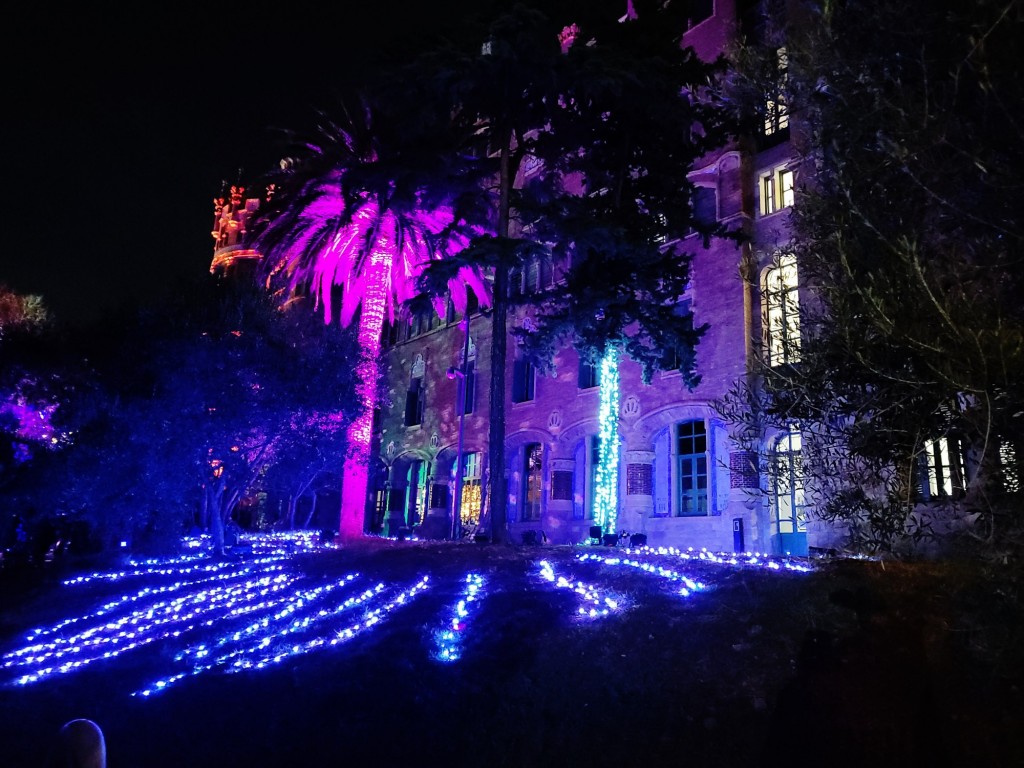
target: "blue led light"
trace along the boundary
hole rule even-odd
[[[444,626],[433,633],[435,646],[434,659],[446,663],[457,661],[462,655],[461,647],[464,634],[472,609],[476,608],[484,585],[484,579],[477,573],[468,573],[464,580],[464,587],[457,602],[448,611],[449,617]]]
[[[161,656],[172,659],[176,669],[132,695],[148,697],[186,678],[213,670],[229,672],[266,668],[284,660],[342,643],[383,624],[395,609],[408,604],[428,587],[428,575],[406,588],[384,583],[355,593],[356,573],[315,584],[294,567],[295,554],[322,550],[318,536],[273,535],[263,543],[252,537],[241,560],[213,560],[194,547],[191,555],[165,560],[131,561],[127,570],[89,574],[63,583],[69,589],[91,582],[116,583],[146,578],[152,582],[103,603],[93,610],[27,632],[23,645],[0,656],[0,670],[12,670],[7,685],[22,686],[75,671],[93,663],[114,659],[129,651],[158,642],[175,645]],[[717,567],[756,568],[772,572],[809,572],[813,568],[797,560],[758,553],[727,553],[648,546],[575,556],[580,563],[595,563],[604,568],[629,567],[669,583],[685,598],[708,588],[702,581],[677,570],[680,564],[701,568],[704,574]],[[463,577],[458,594],[444,612],[433,634],[432,658],[445,664],[461,659],[467,629],[480,606],[486,580],[472,571]],[[555,572],[553,564],[545,559],[537,564],[542,582],[573,592],[577,599],[576,617],[597,619],[623,610],[627,605],[617,593]]]
[[[539,562],[541,578],[559,588],[569,589],[577,595],[581,604],[576,611],[579,617],[592,618],[604,617],[620,609],[623,604],[623,600],[612,593],[603,594],[598,588],[580,581],[556,575],[550,562],[545,560]]]

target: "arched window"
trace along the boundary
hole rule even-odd
[[[708,438],[706,425],[703,420],[694,420],[677,424],[677,454],[679,501],[677,512],[679,516],[705,516],[709,513],[708,498],[709,483],[708,466]]]
[[[802,443],[801,432],[795,427],[791,427],[789,431],[778,438],[773,445],[769,455],[769,473],[772,533],[784,536],[791,534],[806,532],[806,518],[804,504],[804,492],[801,455]]]
[[[538,443],[529,443],[524,446],[523,455],[523,468],[521,494],[522,501],[521,516],[521,521],[533,521],[540,520],[541,514],[542,470],[542,446]]]
[[[464,455],[464,463],[461,493],[461,506],[460,515],[461,523],[464,528],[470,528],[479,524],[480,520],[482,497],[482,487],[481,456],[480,452],[469,452]]]
[[[780,256],[777,263],[765,272],[763,292],[765,308],[764,322],[768,361],[771,366],[800,362],[800,326],[797,270],[796,257],[790,253]]]

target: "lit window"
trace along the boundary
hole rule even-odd
[[[785,208],[791,207],[794,203],[794,172],[783,167],[774,169],[760,177],[760,191],[761,211],[762,215],[769,215]]]
[[[924,485],[928,499],[950,498],[963,492],[965,474],[963,456],[959,441],[954,438],[944,437],[932,440],[924,440],[924,459],[926,478]]]
[[[653,242],[658,245],[663,245],[667,244],[668,240],[667,230],[668,226],[668,220],[666,215],[662,213],[657,213],[653,217],[657,227],[652,238]]]
[[[788,55],[785,47],[781,47],[775,51],[775,75],[772,87],[766,95],[764,122],[764,136],[772,136],[788,128],[789,124],[788,104],[785,93],[788,77]]]
[[[764,322],[769,366],[800,362],[800,328],[797,268],[795,256],[790,253],[780,257],[777,264],[765,272],[764,287],[765,315]]]
[[[789,432],[780,437],[774,444],[769,455],[769,474],[772,533],[777,534],[792,534],[806,531],[806,514],[805,509],[801,452],[802,448],[801,432],[792,427]]]
[[[1005,492],[1014,494],[1019,493],[1021,489],[1020,480],[1020,475],[1017,450],[1015,445],[1009,441],[1003,440],[1000,444],[999,454],[1002,476],[1003,488]]]
[[[471,528],[479,524],[482,498],[481,468],[480,453],[476,452],[464,454],[464,468],[461,493],[461,506],[460,517],[463,528]]]
[[[535,521],[541,518],[542,458],[542,446],[538,443],[529,443],[524,447],[523,464],[522,507],[521,521]]]
[[[707,450],[708,444],[706,427],[703,419],[680,423],[677,427],[678,446],[677,459],[679,486],[679,502],[677,515],[682,516],[703,516],[708,514],[708,459]]]

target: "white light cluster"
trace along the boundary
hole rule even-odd
[[[740,553],[713,553],[705,549],[695,550],[691,548],[684,551],[673,547],[640,547],[624,549],[628,553],[640,553],[665,556],[686,560],[693,560],[720,565],[761,568],[769,570],[785,570],[803,573],[812,572],[813,568],[801,562],[787,558],[777,558],[765,553],[748,552]]]
[[[115,620],[96,625],[70,637],[59,637],[49,642],[30,645],[9,653],[3,657],[3,668],[28,666],[34,669],[12,681],[17,685],[30,684],[54,675],[75,671],[93,662],[110,659],[158,640],[179,636],[194,629],[197,625],[210,626],[216,621],[264,609],[264,603],[254,601],[285,588],[296,579],[294,575],[280,574],[276,576],[264,576],[242,584],[224,585],[186,595],[173,600],[153,603]],[[200,624],[194,622],[204,619]]]
[[[312,552],[338,548],[333,542],[324,541],[321,532],[317,530],[302,529],[286,531],[264,531],[240,534],[238,542],[251,547],[253,554],[260,555],[274,554],[283,555],[301,551]],[[182,547],[188,550],[201,550],[197,555],[188,555],[172,560],[162,560],[164,565],[174,562],[182,562],[190,558],[207,557],[213,550],[213,538],[205,533],[200,535],[182,537]]]
[[[484,585],[484,579],[477,573],[468,573],[464,581],[464,586],[460,598],[450,611],[450,618],[445,625],[434,633],[434,638],[437,649],[434,655],[435,660],[446,662],[453,662],[461,658],[461,648],[463,633],[467,625],[471,606],[481,597],[480,593]]]
[[[266,650],[290,635],[305,631],[358,606],[363,605],[386,590],[385,584],[379,584],[345,600],[332,608],[319,610],[313,615],[294,620],[287,625],[269,634],[264,634],[255,641],[222,654],[207,662],[195,665],[190,669],[157,681],[131,695],[147,697],[168,688],[185,677],[193,676],[220,667],[235,671],[239,669],[263,668],[286,658],[324,645],[324,638],[320,637],[302,644],[289,646],[284,651],[267,655]],[[365,623],[364,629],[378,622],[381,611],[391,611],[395,605],[402,603],[425,586],[426,576],[412,588],[401,593],[384,606],[370,611],[365,615],[364,622],[356,623],[356,628]],[[210,645],[216,649],[259,631],[262,627],[263,622],[255,622],[253,633],[245,630],[225,636]],[[191,648],[179,655],[176,660],[181,660],[189,656],[199,659],[208,658],[211,646],[199,645]],[[262,653],[256,663],[248,658]],[[303,647],[310,644],[315,644],[308,648]],[[336,644],[332,637],[331,645]],[[348,583],[348,577],[342,581]]]
[[[577,594],[584,604],[579,606],[577,614],[584,617],[591,618],[603,617],[620,608],[620,600],[608,594],[604,595],[596,588],[583,582],[556,575],[549,561],[540,561],[540,575],[545,580],[554,583],[556,587],[569,589]]]
[[[107,572],[96,572],[65,580],[62,585],[73,586],[98,580],[105,581],[119,581],[126,578],[149,576],[185,575],[196,573],[213,573],[237,566],[237,562],[226,561],[211,563],[200,566],[181,568],[173,567],[173,561],[154,561],[154,565],[135,568],[131,570]],[[260,559],[245,561],[254,565],[264,565],[280,561],[282,557],[269,557]]]
[[[48,627],[35,628],[26,635],[26,645],[0,656],[0,669],[17,668],[22,673],[6,683],[18,687],[70,672],[154,642],[171,640],[223,625],[231,627],[227,633],[209,643],[198,642],[177,654],[174,661],[187,663],[190,669],[157,682],[138,694],[147,696],[187,676],[220,666],[233,670],[264,667],[286,658],[318,648],[336,645],[380,623],[389,613],[426,589],[429,577],[425,576],[405,591],[381,584],[336,604],[322,607],[328,594],[356,580],[356,573],[319,586],[295,588],[302,574],[287,571],[292,554],[320,549],[319,535],[306,533],[267,536],[266,541],[255,539],[244,560],[197,563],[205,554],[132,562],[132,569],[93,573],[63,582],[68,588],[92,582],[114,583],[137,577],[157,579],[175,578],[173,582],[147,586],[108,601],[88,613],[64,619]],[[288,636],[304,633],[308,639],[317,625],[326,626],[333,618],[360,605],[367,609],[361,620],[281,649]],[[284,556],[252,557],[257,550],[280,553]],[[250,623],[239,630],[237,620],[248,615]]]
[[[337,549],[336,545],[331,542],[324,542],[320,531],[306,530],[295,531],[264,532],[253,534],[241,534],[240,542],[251,546],[254,555],[283,555],[300,552],[315,552],[327,549]]]
[[[582,561],[594,560],[604,565],[615,566],[620,565],[639,569],[667,580],[674,582],[682,582],[681,586],[678,593],[686,598],[695,592],[706,590],[706,585],[685,575],[658,565],[625,558],[588,554],[582,554],[576,558]]]
[[[150,558],[143,560],[138,560],[134,558],[128,560],[127,564],[133,568],[158,567],[166,567],[172,565],[177,565],[187,563],[192,563],[209,558],[209,554],[205,552],[194,553],[171,558]]]
[[[126,579],[149,577],[154,583],[108,600],[89,612],[29,631],[23,646],[0,657],[0,670],[12,669],[9,685],[22,686],[72,671],[158,641],[175,643],[174,663],[185,667],[133,694],[148,697],[189,676],[215,669],[226,671],[261,669],[314,650],[335,646],[373,628],[428,587],[427,575],[406,589],[383,584],[346,596],[336,594],[360,577],[354,573],[315,586],[291,568],[293,556],[302,551],[315,551],[321,547],[318,533],[302,532],[253,538],[242,560],[212,561],[200,554],[172,559],[131,562],[132,569],[83,576],[63,582],[71,587],[92,582],[114,583]],[[797,560],[750,552],[733,554],[645,546],[577,556],[577,561],[631,567],[680,585],[679,594],[688,596],[707,587],[671,567],[680,562],[808,573],[812,568]],[[461,592],[443,615],[443,625],[434,632],[433,659],[451,663],[461,658],[466,628],[482,597],[485,581],[478,573],[467,573],[461,583]],[[556,573],[549,560],[538,561],[543,580],[577,594],[579,617],[603,617],[623,608],[616,594]],[[352,615],[358,607],[361,617],[342,623],[338,617]],[[258,552],[273,552],[275,556],[259,557]]]
[[[176,592],[185,588],[190,588],[215,581],[237,579],[253,572],[253,566],[242,566],[233,571],[209,576],[191,581],[179,581],[161,586],[145,587],[130,595],[125,595],[104,604],[91,613],[81,616],[64,619],[48,628],[36,628],[29,632],[25,638],[29,641],[58,632],[67,626],[103,616],[125,604],[137,602],[148,597]],[[260,570],[264,576],[269,572],[283,570],[284,565],[269,565]]]
[[[362,620],[340,630],[336,630],[330,635],[322,635],[282,649],[274,653],[265,654],[257,659],[240,658],[232,662],[230,671],[239,671],[245,669],[262,669],[288,658],[322,648],[331,647],[347,641],[378,624],[394,610],[407,604],[429,586],[429,576],[424,576],[413,586],[401,592],[386,603],[367,612]],[[263,641],[259,650],[269,647],[270,643]]]
[[[191,646],[177,655],[174,660],[179,661],[189,657],[202,658],[209,655],[212,648],[219,648],[231,642],[237,642],[243,638],[263,632],[271,626],[287,619],[335,590],[352,582],[359,574],[350,574],[337,581],[314,588],[300,590],[277,601],[277,605],[284,603],[284,607],[271,615],[264,615],[244,628],[233,631],[210,644],[204,643]],[[314,620],[330,615],[329,611],[321,609],[313,616],[294,620],[289,626],[288,631],[307,626]],[[356,603],[357,598],[351,598],[342,603],[342,610]],[[379,585],[374,592],[363,592],[366,597],[383,589],[383,585]],[[268,605],[269,609],[277,606]]]

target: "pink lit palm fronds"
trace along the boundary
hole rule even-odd
[[[349,432],[349,451],[345,463],[340,534],[350,536],[361,534],[367,487],[372,415],[375,403],[381,333],[385,319],[393,323],[401,306],[417,294],[416,279],[426,264],[464,249],[477,230],[462,214],[462,202],[475,199],[465,185],[473,183],[468,175],[452,173],[430,149],[436,145],[418,138],[414,151],[403,151],[395,133],[382,128],[365,105],[359,121],[349,118],[345,127],[326,120],[318,131],[317,142],[303,145],[300,159],[282,162],[275,205],[258,222],[253,244],[263,254],[266,279],[286,299],[308,289],[329,324],[335,318],[344,326],[358,318],[358,339],[362,353],[356,368],[363,410],[352,422]],[[479,271],[468,267],[460,269],[451,281],[451,298],[460,311],[465,309],[467,285],[483,303],[489,303],[488,284]],[[340,306],[335,307],[334,287],[341,288]]]

